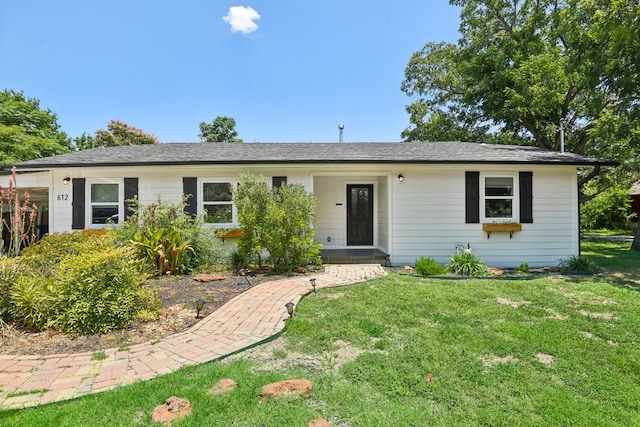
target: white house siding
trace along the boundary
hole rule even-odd
[[[516,267],[525,262],[531,267],[557,265],[559,259],[578,254],[578,227],[576,167],[522,165],[516,167],[509,165],[470,165],[465,167],[430,166],[410,167],[405,168],[403,183],[394,185],[393,200],[393,244],[391,250],[391,259],[394,264],[413,264],[419,256],[430,256],[445,264],[454,252],[456,245],[471,245],[473,251],[489,266]],[[513,237],[509,239],[509,233],[491,233],[490,240],[482,229],[482,224],[465,224],[465,171],[477,171],[488,174],[527,171],[533,172],[533,224],[522,224],[522,231],[513,233]]]
[[[377,182],[378,186],[377,197],[378,202],[377,209],[377,245],[379,249],[386,253],[389,251],[390,237],[389,231],[390,227],[389,223],[390,219],[390,201],[389,182],[391,178],[390,176],[379,176]]]
[[[124,213],[124,177],[138,178],[138,199],[143,204],[148,204],[157,201],[159,197],[164,201],[175,202],[181,201],[183,193],[183,177],[197,177],[199,185],[205,180],[223,180],[238,181],[241,174],[250,171],[256,175],[262,175],[270,182],[271,176],[287,176],[288,182],[302,184],[308,192],[312,190],[308,169],[298,167],[287,168],[273,167],[242,167],[222,165],[218,166],[152,166],[118,167],[70,168],[55,170],[52,175],[53,210],[55,210],[55,221],[50,225],[51,232],[67,232],[72,231],[72,185],[63,185],[63,177],[86,178],[86,201],[85,218],[87,218],[86,227],[91,228],[90,219],[90,183],[119,183],[120,201],[119,212]],[[203,201],[199,195],[199,204]]]
[[[123,193],[123,177],[138,178],[139,200],[145,204],[155,201],[159,196],[168,201],[180,201],[183,189],[182,177],[198,177],[199,183],[208,179],[239,179],[240,174],[249,171],[269,179],[273,176],[287,176],[288,183],[300,183],[319,198],[315,225],[316,237],[327,249],[346,247],[346,183],[370,183],[374,185],[375,202],[374,245],[389,254],[394,265],[412,264],[421,256],[430,256],[445,264],[458,244],[471,244],[472,250],[490,265],[516,267],[526,261],[530,267],[556,265],[559,259],[579,254],[576,166],[553,165],[404,165],[304,164],[306,165],[222,166],[153,166],[68,168],[19,176],[20,184],[32,186],[50,186],[50,232],[71,231],[72,213],[72,185],[63,185],[63,177],[86,178],[88,193],[92,182],[118,182]],[[517,173],[521,171],[533,171],[533,223],[522,224],[522,231],[514,233],[511,240],[508,233],[492,233],[490,240],[479,224],[465,224],[465,171],[478,171],[482,173]],[[87,225],[90,225],[90,203],[87,203]],[[397,177],[401,172],[405,181],[400,183]],[[122,195],[120,213],[124,209]]]

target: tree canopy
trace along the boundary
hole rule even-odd
[[[68,152],[72,149],[70,138],[60,128],[57,115],[50,110],[42,110],[38,99],[25,97],[23,93],[10,90],[0,91],[0,165],[13,163]]]
[[[451,5],[460,7],[460,38],[457,43],[429,42],[419,51],[413,54],[407,66],[401,88],[414,101],[406,107],[411,125],[401,133],[404,140],[461,140],[530,145],[559,151],[563,140],[567,151],[618,160],[622,165],[614,171],[599,177],[605,187],[613,182],[627,181],[640,170],[640,3],[636,0],[450,0]],[[633,246],[640,247],[640,226]]]
[[[416,100],[407,106],[411,126],[401,133],[405,140],[465,140],[532,145],[555,150],[560,150],[560,124],[564,125],[566,149],[573,152],[612,158],[630,164],[640,151],[639,98],[640,76],[640,4],[633,0],[451,0],[450,4],[461,7],[460,39],[457,43],[429,42],[420,51],[413,54],[406,68],[401,90]]]
[[[84,133],[80,137],[74,138],[74,143],[79,150],[101,147],[107,147],[127,145],[159,144],[160,140],[154,135],[145,133],[142,129],[137,128],[119,120],[112,120],[107,123],[107,129],[98,129],[93,137]]]
[[[212,123],[201,122],[199,125],[200,131],[199,136],[202,142],[243,142],[243,140],[238,137],[238,133],[235,129],[236,123],[233,118],[224,116],[217,116]]]

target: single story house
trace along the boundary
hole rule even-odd
[[[16,163],[19,188],[29,190],[33,199],[44,208],[38,220],[42,231],[58,232],[105,227],[108,220],[127,217],[126,201],[136,196],[144,205],[158,200],[180,201],[185,193],[189,195],[187,210],[194,214],[206,213],[212,227],[238,228],[232,193],[242,173],[249,172],[263,176],[273,184],[300,183],[319,200],[314,224],[316,239],[323,244],[323,256],[329,261],[360,254],[380,254],[393,265],[413,264],[419,256],[432,257],[445,264],[458,247],[469,247],[490,266],[516,267],[525,262],[532,267],[557,265],[560,259],[579,254],[578,169],[617,165],[612,161],[530,147],[456,142],[425,142],[420,143],[178,143],[100,148]],[[0,177],[0,184],[7,186],[7,175]]]

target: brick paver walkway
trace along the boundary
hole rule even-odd
[[[89,394],[103,391],[172,372],[183,366],[208,362],[258,343],[282,331],[287,314],[284,305],[291,300],[296,304],[311,288],[308,277],[297,277],[288,279],[262,283],[239,295],[186,331],[173,335],[154,343],[150,342],[135,345],[124,351],[108,349],[104,360],[93,360],[93,353],[20,356],[0,355],[0,409],[21,408],[74,398]],[[324,274],[316,275],[317,288],[347,285],[387,274],[380,265],[364,264],[360,265],[326,265]]]

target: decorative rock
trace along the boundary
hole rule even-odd
[[[487,270],[492,276],[500,276],[504,275],[504,270],[497,268],[492,267],[488,267]]]
[[[184,310],[186,306],[184,303],[180,303],[172,306],[167,309],[169,312],[174,313]]]
[[[237,383],[232,379],[225,378],[218,381],[209,391],[209,395],[220,395],[229,392],[233,391],[236,387]]]
[[[327,420],[323,419],[314,419],[316,420],[312,420],[308,423],[308,427],[332,427],[332,423],[331,425]]]
[[[414,272],[415,271],[413,267],[406,265],[403,268],[404,271],[409,274],[413,274]]]
[[[191,403],[188,399],[172,396],[166,400],[165,404],[157,406],[154,410],[152,416],[152,421],[155,423],[161,423],[167,425],[171,425],[172,421],[178,418],[186,417],[192,413]]]
[[[305,379],[298,379],[294,380],[286,380],[265,385],[262,389],[261,397],[263,401],[277,398],[287,393],[292,393],[300,395],[304,397],[309,397],[312,390],[312,385],[310,381]]]
[[[193,277],[193,280],[200,282],[207,282],[224,280],[225,278],[226,277],[218,274],[208,273],[201,273]]]

